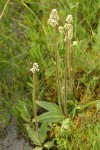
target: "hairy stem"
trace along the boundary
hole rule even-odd
[[[68,55],[67,60],[68,70],[68,74],[69,86],[70,92],[69,90],[70,95],[70,99],[71,99],[72,89],[72,83],[71,70],[71,41],[72,40],[68,39]]]
[[[37,113],[36,100],[36,73],[34,73],[33,76],[33,106],[34,110],[33,114],[34,112],[35,123],[36,131],[38,135],[38,136],[40,140],[39,131],[38,129],[39,129],[37,117]]]
[[[58,91],[57,89],[58,97],[58,103],[62,111],[62,106],[61,95],[60,82],[59,74],[59,70],[58,57],[58,47],[56,39],[56,29],[54,29],[54,39],[55,51],[55,55],[56,69],[56,75],[57,85]]]
[[[68,36],[67,34],[66,45],[66,50],[65,63],[65,73],[64,86],[64,112],[67,117],[67,83],[68,73],[68,69],[67,71],[68,67],[67,69],[68,59],[68,53],[69,45],[68,40]]]
[[[69,80],[70,92],[70,98],[71,100],[72,90],[72,77],[71,68],[72,70],[71,61],[71,40],[69,40]]]

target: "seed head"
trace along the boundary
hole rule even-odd
[[[73,30],[73,25],[68,23],[65,23],[64,28],[68,30],[69,32],[69,30]]]
[[[58,23],[58,22],[53,19],[49,19],[47,23],[53,27],[59,24]]]
[[[64,28],[62,26],[58,26],[60,27],[58,28],[60,33],[63,33],[64,32]]]
[[[65,43],[67,39],[67,36],[65,36],[64,41]]]
[[[40,72],[39,71],[39,67],[37,63],[34,63],[32,68],[29,70],[33,72],[32,73]]]
[[[68,39],[70,39],[70,41],[73,37],[73,29],[72,29],[68,31]]]
[[[54,21],[59,21],[59,18],[58,13],[56,9],[53,9],[50,15],[50,18],[56,20]]]
[[[59,18],[58,13],[56,9],[53,9],[51,12],[50,17],[48,21],[48,25],[49,24],[54,27],[54,26],[58,25]]]
[[[75,42],[74,40],[72,46],[76,46],[77,44],[76,40]]]
[[[72,24],[73,22],[73,16],[72,15],[68,15],[66,18],[66,22],[69,24]]]

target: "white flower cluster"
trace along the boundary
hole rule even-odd
[[[64,120],[63,120],[61,128],[61,131],[66,130],[70,131],[71,129],[71,125],[72,123],[70,119],[68,118]]]
[[[54,27],[54,26],[58,25],[59,18],[58,13],[56,9],[53,9],[50,15],[50,17],[48,21],[48,25],[49,24]]]
[[[63,33],[64,32],[64,28],[62,26],[58,26],[60,27],[58,28],[60,33]]]
[[[72,15],[68,15],[66,18],[66,22],[69,24],[72,24],[73,22],[73,16]]]
[[[68,39],[70,39],[70,41],[73,37],[73,29],[69,29],[71,30],[68,30]]]
[[[65,43],[67,39],[67,36],[65,36],[64,41]]]
[[[34,63],[31,69],[29,70],[33,72],[32,73],[40,72],[39,71],[39,67],[37,63]]]
[[[73,30],[73,25],[71,24],[65,23],[64,27],[69,31],[69,30]]]
[[[74,40],[72,46],[76,46],[77,44],[76,40],[75,42]]]
[[[73,20],[73,16],[72,15],[68,15],[66,18],[66,23],[64,27],[67,29],[68,33],[68,39],[70,39],[70,41],[73,37],[73,24],[72,26]]]

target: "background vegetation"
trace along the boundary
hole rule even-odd
[[[78,45],[72,49],[72,61],[73,83],[74,87],[73,96],[73,100],[77,100],[78,103],[84,106],[92,102],[93,102],[83,113],[78,116],[74,118],[74,124],[78,131],[71,131],[66,135],[67,131],[61,132],[62,133],[57,132],[57,137],[54,133],[51,137],[56,137],[56,141],[58,148],[64,150],[68,149],[68,143],[65,144],[65,141],[73,141],[72,146],[79,142],[75,147],[79,147],[80,143],[82,143],[82,149],[89,149],[98,150],[98,145],[100,138],[97,133],[100,131],[98,124],[99,124],[100,92],[100,74],[99,76],[100,68],[100,4],[100,0],[89,0],[91,1],[83,0],[61,0],[57,1],[49,0],[9,0],[6,6],[7,0],[2,0],[0,3],[0,14],[3,14],[0,18],[0,118],[1,122],[9,122],[9,117],[15,117],[18,123],[21,124],[20,114],[24,111],[23,106],[27,107],[29,112],[29,116],[32,117],[32,99],[31,95],[32,87],[32,75],[30,71],[33,62],[37,62],[39,65],[40,71],[38,75],[37,88],[37,99],[52,102],[57,102],[57,90],[55,76],[55,66],[53,44],[53,35],[52,28],[46,24],[49,17],[51,11],[54,7],[58,10],[60,18],[60,24],[64,24],[66,16],[69,14],[73,14],[74,24],[73,22],[74,30],[74,36],[73,41],[77,41]],[[65,55],[65,47],[61,40],[61,36],[57,33],[58,42],[59,48],[59,52],[61,56],[60,60],[62,63]],[[61,77],[63,73],[64,66],[60,66]],[[57,126],[53,129],[56,130]]]

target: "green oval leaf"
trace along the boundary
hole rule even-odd
[[[27,126],[26,127],[26,128],[28,135],[35,145],[41,146],[41,142],[40,142],[37,132],[36,134],[36,130],[35,132],[33,128],[32,129],[29,125]]]
[[[60,108],[57,104],[49,102],[41,101],[36,101],[37,105],[38,105],[43,108],[49,111],[60,111]]]
[[[51,111],[53,112],[49,111],[51,112],[47,112],[37,117],[38,121],[41,122],[45,122],[43,121],[50,122],[58,122],[64,119],[65,117],[61,112]]]

